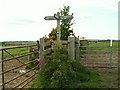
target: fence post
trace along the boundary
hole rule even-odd
[[[2,66],[2,62],[0,62],[0,73],[2,73]],[[2,74],[0,76],[0,85],[2,84]],[[0,89],[1,90],[2,90],[2,86],[0,86]],[[1,55],[0,56],[0,60],[2,60]]]
[[[30,45],[28,48],[28,53],[31,53],[32,51],[32,47]],[[28,61],[31,61],[32,59],[32,54],[28,55]]]
[[[0,75],[1,80],[0,83],[1,84],[3,84],[3,86],[1,87],[0,88],[3,88],[1,89],[4,90],[5,89],[4,84],[4,73],[3,73],[2,72],[5,72],[4,71],[4,61],[3,63],[4,55],[3,53],[4,51],[2,48],[2,56],[1,61],[2,59],[1,66],[1,71],[2,74],[3,75]]]
[[[112,68],[112,40],[110,40],[110,65]]]
[[[40,44],[38,39],[37,42],[37,52],[38,50],[37,54],[39,60],[40,50]]]
[[[80,63],[80,59],[79,61],[80,57],[80,50],[79,45],[80,41],[79,43],[79,38],[80,37],[76,38],[75,48],[76,52],[76,59],[77,63]]]
[[[40,38],[40,51],[39,58],[44,59],[44,37],[42,38]]]
[[[68,57],[72,59],[75,59],[75,37],[71,36],[69,36],[68,39]]]

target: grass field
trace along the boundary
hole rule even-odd
[[[110,46],[110,42],[88,42],[90,43],[86,46]],[[120,42],[119,42],[115,41],[117,42],[112,42],[112,46],[115,47],[116,47],[120,46]]]

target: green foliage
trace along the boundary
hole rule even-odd
[[[82,84],[79,83],[84,83],[89,81],[91,80],[90,76],[95,74],[92,73],[87,69],[80,64],[76,63],[76,61],[74,60],[69,59],[67,55],[67,48],[64,46],[55,46],[54,49],[54,53],[48,58],[47,56],[41,66],[41,68],[38,75],[36,80],[34,84],[32,84],[32,87],[39,88],[76,88],[81,87]]]
[[[66,19],[64,20],[63,21],[62,19],[60,28],[61,32],[61,38],[64,39],[68,39],[68,36],[70,36],[70,30],[69,30],[73,24],[71,21],[72,20],[68,20]],[[60,10],[60,14],[61,16],[65,16],[69,15],[70,6],[65,6],[61,9]],[[73,31],[72,30],[72,32],[73,32]]]

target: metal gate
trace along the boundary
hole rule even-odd
[[[118,44],[118,42],[113,42],[114,45],[113,46],[111,41],[107,41],[103,40],[105,41],[100,40],[98,41],[93,41],[95,42],[91,41],[92,42],[85,40],[87,41],[83,40],[85,41],[81,41],[84,42],[84,45],[80,46],[80,63],[86,66],[93,67],[102,67],[100,68],[104,67],[102,68],[109,67],[113,67],[117,68],[120,67],[120,62],[119,64],[120,56],[119,58],[120,52],[120,48]]]
[[[35,79],[38,72],[39,65],[36,63],[33,67],[33,62],[34,64],[37,60],[36,56],[35,58],[33,57],[30,61],[30,57],[33,56],[37,55],[38,56],[39,49],[38,47],[39,43],[38,43],[34,45],[15,46],[13,47],[1,48],[0,50],[1,54],[0,67],[1,68],[0,71],[0,77],[1,75],[0,79],[3,79],[1,80],[0,81],[0,88],[4,90],[8,88],[14,90],[12,89],[21,88],[21,89],[28,85],[31,81]],[[30,51],[32,49],[35,51]],[[35,50],[36,49],[38,50]]]

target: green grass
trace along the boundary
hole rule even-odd
[[[3,57],[4,59],[13,58],[13,56],[20,56],[20,55],[25,55],[25,54],[28,54],[28,48],[25,47],[25,48],[14,48],[14,49],[8,49],[6,51],[5,50],[3,51]],[[24,57],[18,58],[20,61],[22,61],[23,63],[27,63],[28,62],[28,56],[24,56]],[[32,55],[32,59],[36,59],[37,58],[36,56]],[[7,47],[12,47],[12,46],[3,46],[4,48],[7,48]],[[33,66],[33,64],[35,62],[31,63],[30,67],[32,67]],[[0,56],[2,54],[0,50]],[[13,59],[14,61],[15,59]],[[9,53],[11,53],[9,54]],[[10,54],[12,54],[10,55]],[[6,51],[7,51],[7,52]],[[17,60],[17,59],[16,60]]]
[[[98,74],[97,71],[93,70],[92,71],[91,70],[89,74],[82,73],[84,72],[79,73],[81,78],[82,76],[83,78],[81,80],[83,81],[77,81],[76,83],[76,80],[74,81],[74,78],[72,78],[74,82],[72,82],[71,81],[71,86],[68,88],[77,88],[75,87],[80,88],[99,88],[103,86],[101,83],[99,72]],[[40,72],[37,77],[32,83],[29,88],[31,90],[34,88],[39,88],[40,86],[39,82],[40,84],[39,78],[41,77],[39,76]],[[85,80],[84,82],[84,78],[89,78],[88,79],[87,81]]]
[[[13,58],[13,56],[20,56],[20,55],[23,55],[28,53],[28,49],[27,48],[15,48],[15,49],[9,49],[3,52],[3,57],[4,57],[4,59],[7,59],[7,58]],[[22,57],[21,58],[17,58],[24,63],[28,62],[28,56]],[[13,60],[15,60],[14,58]],[[6,53],[9,52],[9,53]],[[8,51],[6,52],[6,51]],[[10,53],[10,54],[9,54]],[[10,54],[11,54],[11,55]],[[17,59],[16,60],[17,60]]]
[[[92,71],[90,72],[94,72],[92,73],[94,74],[90,76],[91,78],[91,80],[87,82],[81,83],[80,84],[80,88],[117,88],[118,86],[118,76],[117,78],[118,74],[118,71],[117,70],[113,70],[105,71],[101,69],[101,71],[95,70],[96,69],[91,69]],[[95,72],[99,73],[96,75],[95,73],[94,75]]]
[[[15,48],[17,49],[13,49],[5,50],[7,51],[14,56],[23,55],[28,53],[28,49],[26,48]],[[12,56],[10,55],[6,52],[4,51],[4,58],[8,58]]]
[[[96,69],[97,70],[93,69],[89,69],[90,71],[90,73],[88,77],[86,74],[83,74],[84,76],[90,78],[90,80],[86,81],[81,81],[81,84],[80,82],[71,82],[72,84],[70,85],[72,86],[68,88],[73,88],[75,86],[79,88],[117,88],[118,86],[118,79],[117,74],[118,76],[118,70],[113,70],[115,69],[110,70],[112,69],[107,70],[103,70],[103,69],[98,70]],[[29,88],[31,90],[33,90],[33,88],[39,88],[39,81],[40,83],[39,78],[39,74],[37,77],[32,83]]]
[[[86,46],[110,46],[110,42],[101,42],[93,43],[95,42],[91,42]],[[120,46],[120,42],[113,42],[112,45],[113,47],[117,47]]]
[[[89,76],[85,76],[91,78],[87,81],[83,81],[80,83],[75,83],[78,87],[79,88],[98,88],[102,87],[99,73],[93,69],[90,71],[90,72]]]
[[[118,69],[112,68],[108,68],[104,70],[102,69],[96,71],[100,74],[101,83],[101,86],[104,88],[118,88],[119,77],[118,76]]]
[[[110,47],[108,46],[110,46],[110,42],[95,42],[97,43],[93,42],[88,43],[90,44],[86,44],[81,47],[83,51],[84,50],[104,50],[109,52],[110,51]],[[116,51],[117,52],[119,50],[120,46],[120,42],[113,42],[112,46],[112,50]]]

